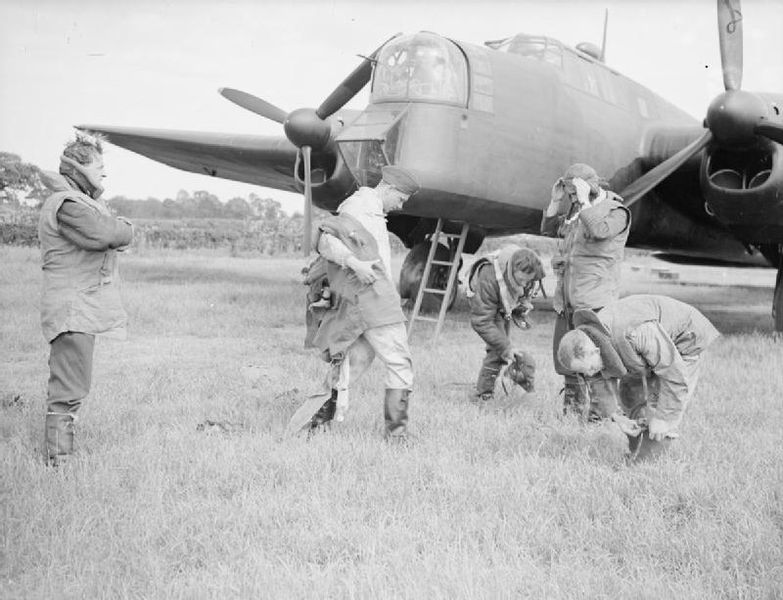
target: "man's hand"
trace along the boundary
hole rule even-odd
[[[513,347],[509,347],[501,356],[501,360],[508,364],[514,361],[515,355],[517,351]]]
[[[563,180],[560,177],[554,184],[552,188],[550,203],[546,211],[546,216],[551,217],[557,215],[560,210],[561,205],[565,195],[565,189]]]
[[[581,178],[574,178],[572,182],[576,190],[577,200],[582,207],[590,206],[590,198],[589,196],[591,189],[590,185]]]
[[[620,412],[616,412],[611,415],[611,419],[615,422],[623,433],[631,437],[636,437],[640,435],[643,430],[639,423],[627,417]]]
[[[128,244],[114,248],[119,252],[123,252],[127,250],[133,242],[134,238],[135,240],[136,231],[135,227],[132,222],[123,216],[117,216],[116,219],[121,222],[131,227],[131,240]]]
[[[511,357],[505,371],[504,376],[506,376],[514,383],[522,387],[527,392],[534,391],[536,366],[534,357],[527,352],[517,349],[511,349]]]
[[[375,283],[377,276],[372,267],[378,262],[378,260],[368,261],[363,261],[353,256],[352,256],[346,260],[346,266],[352,270],[361,283],[368,284]]]
[[[665,420],[653,417],[649,420],[648,427],[648,434],[651,440],[657,441],[661,441],[667,437],[673,435],[673,431],[676,427],[678,421],[665,421]]]

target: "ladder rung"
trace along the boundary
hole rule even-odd
[[[428,279],[431,267],[435,265],[449,267],[449,283],[447,287],[449,291],[453,290],[453,285],[458,285],[455,279],[469,228],[467,224],[463,224],[460,233],[450,233],[442,231],[445,223],[443,219],[438,219],[436,228],[432,235],[429,253],[414,307],[415,311],[410,318],[407,330],[407,336],[411,335],[414,323],[418,320],[437,323],[432,341],[438,337],[445,317],[445,305],[441,304],[441,310],[438,317],[426,317],[419,314],[424,293],[434,294],[445,297],[448,290],[423,287]],[[448,244],[454,253],[450,260],[435,260],[435,250],[441,236],[449,240]],[[459,239],[455,249],[451,240]]]

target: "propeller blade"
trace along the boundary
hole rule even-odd
[[[634,181],[619,193],[624,200],[625,205],[630,206],[674,172],[692,156],[702,150],[712,140],[712,134],[708,129],[702,136]]]
[[[719,37],[721,60],[724,84],[726,90],[737,90],[741,88],[743,69],[743,37],[741,4],[740,0],[717,0]]]
[[[231,88],[220,88],[219,93],[227,99],[245,109],[282,124],[285,120],[288,113],[272,104],[253,95],[243,91]]]
[[[782,145],[783,143],[783,125],[765,120],[755,125],[754,132]]]
[[[371,54],[363,59],[362,63],[355,68],[321,104],[316,111],[317,116],[322,119],[325,119],[338,111],[360,91],[370,80],[372,73],[373,64],[377,55],[383,47],[391,40],[401,34],[397,33],[382,44]]]
[[[312,242],[311,240],[312,212],[312,198],[311,165],[311,147],[306,145],[301,148],[304,160],[305,190],[304,222],[303,227],[303,251],[305,256],[310,255]]]

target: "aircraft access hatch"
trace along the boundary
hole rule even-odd
[[[346,165],[360,186],[374,187],[381,180],[381,167],[396,163],[400,126],[407,109],[396,110],[366,110],[348,127],[337,136],[336,141]]]

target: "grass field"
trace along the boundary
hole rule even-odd
[[[536,394],[515,393],[484,413],[465,400],[483,355],[483,346],[468,325],[464,297],[449,318],[438,346],[430,344],[430,324],[418,324],[412,342],[417,378],[411,413],[412,443],[401,447],[382,441],[382,370],[376,365],[358,386],[347,421],[308,441],[282,437],[287,419],[324,374],[325,365],[303,346],[303,289],[297,278],[303,259],[232,258],[215,253],[168,252],[125,256],[123,271],[132,334],[125,343],[100,339],[96,347],[94,385],[78,420],[78,460],[58,471],[43,466],[40,456],[48,351],[38,325],[38,250],[0,246],[0,598],[783,598],[783,341],[769,333],[769,289],[633,284],[626,291],[664,291],[698,305],[724,333],[708,354],[700,385],[672,451],[656,464],[624,465],[624,437],[610,425],[585,427],[559,417],[558,382],[549,362],[552,313],[547,300],[538,300],[534,330],[514,333],[516,344],[532,351],[540,365]],[[209,420],[228,424],[227,430],[198,426]]]

